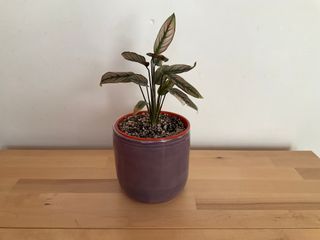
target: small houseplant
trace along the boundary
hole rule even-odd
[[[162,202],[173,198],[184,186],[187,180],[188,172],[190,137],[190,125],[187,119],[175,113],[161,111],[167,94],[173,95],[184,104],[196,110],[198,108],[189,97],[202,98],[201,94],[189,83],[178,74],[192,70],[196,66],[196,62],[192,66],[183,64],[166,65],[168,58],[162,55],[171,43],[175,33],[176,23],[175,15],[173,13],[163,24],[154,43],[153,53],[146,53],[152,59],[148,62],[145,57],[133,52],[123,52],[122,56],[127,60],[141,64],[147,69],[147,77],[131,72],[107,72],[102,76],[100,84],[117,83],[133,83],[137,84],[141,92],[143,100],[139,101],[134,107],[133,112],[119,118],[113,126],[113,139],[117,174],[119,182],[124,191],[131,197],[142,202]],[[141,111],[144,107],[148,111]]]

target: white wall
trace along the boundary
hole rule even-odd
[[[189,63],[198,62],[197,68],[184,76],[198,88],[205,98],[198,102],[199,114],[184,106],[172,98],[168,98],[164,109],[181,113],[190,119],[192,126],[192,143],[194,147],[275,147],[310,150],[320,153],[320,93],[320,0],[247,0],[207,1],[191,0],[170,1],[143,0],[139,1],[111,0],[76,1],[56,0],[0,0],[0,147],[37,146],[84,146],[91,147],[111,146],[111,127],[117,116],[129,112],[140,97],[137,86],[132,84],[98,87],[101,75],[109,70],[120,71],[131,70],[142,73],[144,68],[121,59],[120,53],[126,49],[142,53],[150,51],[159,28],[166,17],[175,11],[177,18],[177,31],[173,42],[166,54],[173,63]]]

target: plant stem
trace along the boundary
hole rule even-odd
[[[162,95],[158,94],[157,103],[156,118],[155,118],[157,122],[158,120],[158,114],[160,106],[161,100],[161,96]]]
[[[160,105],[162,96],[159,94],[158,93],[157,104],[156,116],[155,118],[157,123],[158,121],[161,109],[161,106]],[[163,83],[163,77],[161,77],[160,84],[161,87]]]
[[[143,91],[141,86],[139,83],[139,87],[143,97],[144,101],[147,103],[144,92]],[[148,110],[149,112],[149,108],[148,104],[146,105]]]
[[[151,88],[151,97],[152,109],[150,117],[151,123],[153,125],[155,125],[156,121],[157,108],[156,103],[156,94],[155,77],[155,66],[154,61],[155,60],[151,59],[151,77],[152,81]]]
[[[160,101],[161,103],[158,110],[157,115],[157,120],[159,118],[163,104],[166,96],[166,94],[165,94]]]
[[[160,107],[160,111],[161,111],[165,98],[167,94],[166,93],[163,97]]]
[[[147,95],[149,107],[150,107],[151,101],[150,100],[149,89],[147,85],[146,87]],[[151,80],[150,71],[148,67],[146,67],[146,68],[148,72],[148,76],[149,84],[150,88],[152,83]],[[149,114],[150,116],[150,109],[148,109]]]
[[[150,105],[150,99],[149,95],[148,86],[146,86],[147,97],[148,101],[148,105]]]

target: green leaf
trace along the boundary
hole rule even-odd
[[[174,83],[170,80],[169,79],[167,80],[161,85],[160,86],[158,89],[158,94],[160,95],[164,95],[168,93],[170,89],[174,86]]]
[[[203,98],[200,93],[199,93],[195,87],[194,87],[180,76],[175,74],[170,74],[172,75],[168,75],[168,78],[178,87],[188,94],[196,98]]]
[[[176,88],[172,88],[169,92],[179,100],[182,104],[186,104],[190,107],[196,110],[198,110],[197,106],[193,103],[191,99],[184,93],[178,89]]]
[[[167,65],[164,65],[160,67],[162,72],[166,74],[177,74],[189,71],[193,69],[196,65],[196,61],[193,66],[188,65],[184,64]]]
[[[141,100],[135,105],[133,112],[134,115],[144,108],[147,104],[145,101]]]
[[[121,54],[125,59],[130,61],[137,62],[147,67],[148,67],[149,63],[146,61],[145,57],[136,53],[127,51]]]
[[[154,52],[155,54],[159,54],[165,51],[168,47],[172,41],[174,36],[175,32],[176,23],[175,14],[172,14],[164,23],[160,29],[154,44]]]
[[[100,86],[102,86],[102,84],[115,83],[126,83],[133,82],[140,85],[145,86],[147,86],[147,82],[148,82],[146,78],[140,74],[136,74],[132,72],[108,72],[104,74],[101,79]]]

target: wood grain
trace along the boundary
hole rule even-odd
[[[60,193],[64,192],[71,193],[89,193],[102,192],[104,193],[109,192],[120,192],[121,190],[119,185],[116,179],[19,179],[14,186],[12,190],[14,192],[18,191],[31,193],[32,192],[46,192],[53,193],[60,192]]]
[[[320,180],[320,168],[296,168],[297,172],[305,179],[310,180]]]
[[[0,229],[0,239],[10,240],[25,239],[31,239],[29,240],[40,239],[79,240],[130,240],[163,240],[168,239],[191,240],[197,239],[212,240],[237,240],[235,239],[245,240],[319,240],[320,230],[316,229],[253,229],[204,229],[153,229],[74,229]]]
[[[122,192],[116,179],[113,151],[109,150],[2,150],[0,154],[0,239],[156,239],[218,239],[223,240],[236,239],[309,240],[320,239],[320,160],[312,152],[304,151],[230,151],[192,150],[190,156],[190,177],[184,190],[174,200],[160,204],[144,204],[133,201]]]

